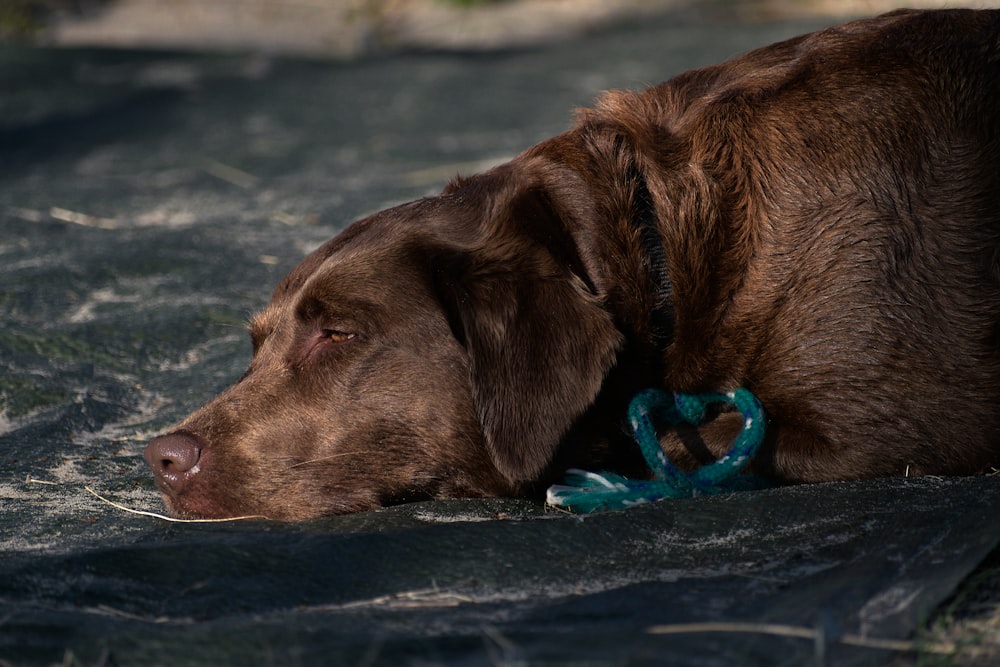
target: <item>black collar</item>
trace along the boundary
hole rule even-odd
[[[659,220],[643,174],[636,168],[634,173],[637,211],[633,223],[638,231],[648,273],[651,281],[656,287],[655,304],[650,315],[651,342],[655,350],[662,352],[670,345],[674,336],[675,316],[673,304],[673,291],[669,276],[669,266],[662,234],[659,229]]]

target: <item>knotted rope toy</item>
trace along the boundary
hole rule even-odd
[[[757,398],[748,390],[740,388],[724,393],[672,393],[658,389],[647,389],[636,395],[630,403],[628,413],[634,436],[655,478],[651,480],[630,480],[610,472],[593,473],[577,469],[569,469],[563,484],[551,486],[547,492],[547,504],[583,513],[607,509],[617,509],[668,498],[681,498],[763,488],[770,485],[764,479],[739,474],[756,453],[764,440],[765,430],[764,410]],[[674,427],[682,423],[698,426],[704,422],[707,408],[713,404],[728,404],[743,414],[744,425],[728,453],[714,462],[688,473],[677,468],[662,449],[653,420],[663,421]]]

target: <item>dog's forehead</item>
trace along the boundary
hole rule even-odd
[[[357,234],[346,243],[339,237],[325,244],[308,256],[279,284],[266,307],[252,316],[249,323],[250,336],[259,340],[268,337],[304,301],[310,299],[325,301],[336,298],[337,293],[344,296],[355,295],[375,287],[370,283],[380,280],[378,268],[386,263],[382,259],[387,250],[382,244],[370,243],[365,234]],[[386,268],[384,275],[391,276],[392,268]]]
[[[308,297],[329,298],[333,295],[356,297],[368,292],[377,294],[407,285],[412,277],[410,273],[414,267],[414,246],[419,246],[425,229],[440,204],[431,198],[409,203],[380,212],[353,224],[309,254],[282,280],[274,291],[268,305],[251,319],[251,331],[271,331],[283,312]]]
[[[353,265],[364,265],[396,252],[406,241],[408,236],[415,234],[420,229],[422,219],[426,217],[429,208],[422,200],[382,211],[352,224],[339,234],[321,245],[308,255],[279,283],[272,296],[272,303],[300,290],[317,275]]]

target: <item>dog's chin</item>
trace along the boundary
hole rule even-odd
[[[161,491],[161,497],[168,513],[171,517],[182,520],[195,521],[218,520],[253,519],[266,520],[288,520],[288,517],[278,516],[270,516],[278,512],[265,513],[251,508],[234,508],[204,496],[188,494],[177,496]]]
[[[271,504],[253,504],[230,502],[201,493],[191,492],[178,495],[161,490],[161,497],[169,515],[177,520],[197,521],[253,520],[291,522],[305,521],[366,511],[378,508],[380,504],[368,498],[343,498],[336,500],[329,499],[320,504],[296,502],[281,502],[279,498]]]

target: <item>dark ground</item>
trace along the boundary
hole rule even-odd
[[[991,585],[965,579],[1000,543],[1000,479],[908,480],[816,486],[676,502],[583,518],[549,512],[530,503],[489,501],[421,504],[301,525],[171,524],[113,509],[85,491],[86,485],[133,508],[160,511],[160,503],[140,456],[144,442],[240,376],[250,354],[242,323],[302,255],[364,213],[438,190],[451,175],[481,169],[567,127],[572,109],[606,88],[637,87],[819,25],[813,22],[722,25],[666,18],[554,46],[476,54],[424,53],[339,64],[276,58],[0,46],[0,578],[0,664],[158,665],[215,664],[679,665],[884,664],[914,655],[840,642],[853,636],[913,641],[922,664],[989,664],[997,655],[995,626],[965,641],[994,646],[985,658],[965,644],[939,656],[925,623],[956,590],[964,600]],[[651,634],[651,626],[707,621],[769,623],[821,633],[821,641],[753,632]],[[997,616],[989,593],[979,615]]]

